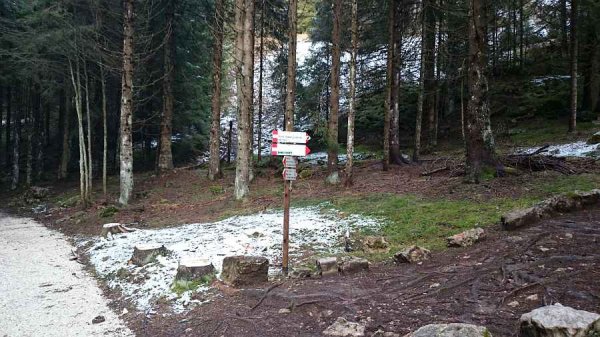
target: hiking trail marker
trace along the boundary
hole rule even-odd
[[[282,173],[284,181],[284,208],[283,231],[283,244],[282,271],[286,276],[288,272],[289,256],[289,224],[290,206],[291,182],[297,180],[297,170],[298,162],[296,157],[302,157],[310,154],[310,149],[305,145],[311,137],[305,132],[295,132],[289,131],[273,130],[272,135],[271,155],[276,156],[284,156],[283,161],[284,169]]]

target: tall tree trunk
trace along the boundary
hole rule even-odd
[[[26,135],[27,145],[26,168],[25,166],[26,171],[25,182],[27,187],[32,186],[33,159],[33,153],[34,149],[33,145],[34,121],[34,116],[37,112],[33,111],[38,109],[37,100],[37,92],[32,89],[30,84],[28,91],[28,97],[26,117]]]
[[[41,95],[41,91],[39,91],[37,105],[38,105],[35,128],[35,149],[36,147],[35,156],[35,181],[40,181],[44,170],[44,141],[46,137],[45,124],[45,120],[46,110],[43,105]]]
[[[350,66],[350,104],[348,113],[347,138],[347,151],[346,174],[345,185],[349,186],[353,185],[353,164],[354,142],[354,125],[356,105],[356,82],[358,43],[358,9],[357,0],[352,0],[351,25],[351,45],[352,43]]]
[[[107,170],[108,148],[108,136],[107,113],[107,104],[106,81],[106,76],[104,66],[100,65],[100,74],[102,102],[102,114],[103,136],[103,144],[102,167],[102,190],[105,198],[107,194]]]
[[[123,54],[122,90],[121,101],[120,126],[120,136],[121,140],[120,149],[120,193],[119,202],[124,205],[128,204],[131,198],[134,183],[133,178],[133,155],[132,132],[133,94],[133,4],[134,0],[124,0],[124,31]]]
[[[69,94],[64,95],[65,89],[62,89],[63,95],[62,99],[64,108],[63,111],[63,119],[61,131],[62,131],[62,148],[60,162],[59,166],[58,179],[61,180],[67,178],[70,155],[70,127],[71,113],[70,113],[72,104]]]
[[[393,0],[394,14],[395,19],[394,22],[393,63],[393,72],[391,94],[390,103],[391,101],[390,138],[390,161],[393,163],[398,165],[402,163],[402,159],[400,151],[400,130],[399,126],[400,118],[400,89],[401,81],[402,59],[402,41],[403,37],[401,12],[402,8],[399,0]]]
[[[90,109],[89,86],[89,79],[87,67],[87,63],[88,62],[84,61],[84,75],[85,87],[86,113],[87,135],[87,153],[86,155],[87,159],[86,163],[87,181],[86,192],[88,201],[91,201],[92,185],[93,172],[92,147],[92,136],[91,113]]]
[[[264,18],[265,6],[265,0],[261,0],[260,23],[261,27],[260,30],[259,53],[259,78],[258,101],[258,115],[257,148],[257,159],[260,163],[262,159],[262,130],[263,108],[263,84],[264,62],[264,26],[265,22]]]
[[[286,109],[285,115],[286,123],[285,130],[290,131],[294,131],[294,115],[295,103],[296,81],[296,66],[297,68],[296,60],[297,38],[297,0],[289,0],[288,21],[288,63],[287,70],[286,93]]]
[[[11,162],[11,127],[12,113],[13,115],[12,108],[12,87],[7,87],[6,94],[6,119],[5,142],[5,146],[6,158],[5,162],[7,170],[10,166]]]
[[[436,89],[435,72],[435,52],[436,30],[436,19],[434,11],[435,0],[424,0],[423,8],[424,12],[423,26],[424,34],[424,58],[423,62],[424,68],[424,81],[425,86],[424,99],[424,110],[427,115],[427,133],[428,149],[437,146],[437,142],[435,130],[436,117],[435,94]]]
[[[484,166],[495,166],[499,165],[496,160],[494,140],[491,128],[488,95],[488,85],[485,73],[486,69],[486,45],[484,32],[483,11],[485,6],[481,3],[485,0],[469,0],[468,32],[469,46],[468,82],[469,88],[469,99],[465,118],[466,128],[466,182],[478,183]]]
[[[85,208],[88,203],[88,192],[87,158],[85,140],[85,134],[83,124],[83,114],[81,84],[80,75],[79,60],[76,60],[76,66],[74,71],[71,61],[69,59],[69,66],[74,93],[75,107],[78,125],[78,138],[80,181],[80,199]]]
[[[569,132],[576,132],[577,106],[577,71],[578,45],[577,28],[578,6],[578,0],[571,0],[570,41],[570,74],[571,78],[570,85],[571,85],[570,92],[570,107]]]
[[[340,180],[338,169],[338,123],[339,107],[340,85],[340,79],[341,35],[341,30],[340,26],[342,18],[342,0],[333,0],[333,7],[332,54],[331,87],[331,95],[330,102],[331,110],[329,115],[327,144],[328,148],[328,173],[327,182],[330,184],[338,184]]]
[[[395,50],[394,46],[396,41],[395,38],[395,17],[396,11],[395,0],[388,0],[388,40],[386,64],[386,93],[384,105],[383,152],[383,171],[389,170],[391,146],[391,135],[392,129],[391,127],[393,111],[394,83],[394,58]]]
[[[208,175],[210,181],[222,177],[220,162],[220,144],[221,128],[220,124],[221,118],[221,88],[222,66],[223,41],[224,31],[223,23],[224,21],[224,15],[223,0],[216,0],[215,4],[214,39],[214,43],[212,65],[212,85],[211,118],[210,145],[209,170]]]
[[[15,190],[18,186],[20,178],[20,146],[21,124],[21,109],[23,108],[23,104],[14,110],[12,132],[12,169],[11,186],[11,190]]]
[[[525,24],[524,9],[525,3],[524,5],[524,0],[519,0],[519,66],[522,70],[524,66],[524,30],[525,30],[524,26]]]
[[[426,48],[427,31],[425,21],[426,0],[422,0],[422,9],[421,18],[422,22],[421,37],[420,65],[419,84],[416,113],[414,146],[413,149],[413,161],[417,163],[420,159],[422,126],[423,111],[426,94],[425,77],[425,64],[426,58],[425,54],[427,53]]]
[[[241,51],[241,71],[238,82],[242,84],[238,91],[240,104],[238,118],[238,150],[236,164],[235,189],[234,193],[237,200],[245,199],[249,193],[249,185],[251,178],[251,167],[252,153],[251,149],[252,135],[253,85],[253,72],[254,64],[253,60],[254,40],[253,26],[254,14],[254,0],[238,0],[236,3],[236,28],[242,28],[237,31],[236,41],[242,44],[237,46]]]
[[[164,66],[163,89],[163,113],[160,128],[160,146],[158,156],[158,172],[170,170],[173,168],[172,147],[171,136],[172,138],[172,124],[174,105],[174,100],[172,87],[173,79],[173,69],[174,35],[174,0],[168,0],[166,10],[166,33],[164,49]]]

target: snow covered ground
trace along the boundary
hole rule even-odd
[[[305,157],[301,157],[299,161],[306,163],[310,165],[322,165],[327,163],[327,152],[314,152],[316,153],[311,153]],[[356,160],[363,160],[375,157],[373,154],[359,153],[354,153],[352,157]],[[344,153],[338,155],[338,162],[343,165],[347,160],[347,155]]]
[[[283,215],[281,211],[270,211],[253,215],[232,217],[218,222],[199,224],[191,224],[156,230],[138,230],[134,232],[115,236],[111,241],[102,238],[82,239],[78,242],[79,246],[88,247],[90,260],[99,276],[106,279],[109,287],[120,290],[126,298],[133,301],[140,310],[151,310],[155,301],[163,297],[174,301],[174,311],[179,312],[191,303],[199,304],[200,300],[190,300],[192,293],[189,291],[178,297],[171,289],[179,260],[183,257],[197,257],[210,260],[220,274],[224,257],[243,254],[264,256],[270,260],[272,274],[281,268],[272,264],[280,263]],[[292,264],[300,259],[301,255],[308,250],[320,254],[329,254],[340,252],[343,247],[340,239],[347,229],[351,231],[358,228],[376,228],[381,224],[375,219],[354,215],[347,215],[323,205],[319,207],[291,208],[290,253]],[[136,244],[161,243],[172,253],[166,257],[159,257],[155,263],[140,267],[128,263]],[[208,287],[201,287],[195,291],[207,291]]]
[[[542,154],[550,155],[558,157],[589,157],[600,158],[600,151],[599,144],[594,144],[592,145],[588,144],[584,141],[577,142],[564,144],[552,145],[544,152]],[[533,152],[540,148],[539,145],[538,147],[526,148],[521,149],[517,150],[517,154],[528,154]]]

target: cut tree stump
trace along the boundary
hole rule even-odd
[[[134,265],[143,266],[153,261],[157,256],[161,255],[165,256],[168,252],[164,245],[158,244],[144,244],[135,246],[131,260]]]
[[[324,257],[326,258],[321,258],[317,260],[316,261],[316,265],[318,273],[322,276],[333,275],[338,274],[339,270],[338,262],[336,257]]]
[[[135,230],[134,229],[126,227],[126,226],[119,223],[107,223],[109,224],[104,224],[102,229],[101,236],[107,238],[108,238],[108,234],[114,235],[117,234],[133,232]]]
[[[176,280],[189,281],[199,281],[204,280],[208,277],[210,277],[215,274],[215,269],[213,265],[209,260],[195,257],[185,257],[180,260],[176,276],[175,277]]]

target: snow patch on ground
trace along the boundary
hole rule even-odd
[[[564,144],[552,145],[545,152],[541,153],[545,155],[550,155],[558,157],[592,157],[596,158],[600,157],[600,152],[597,144],[588,144],[584,141],[577,142]],[[539,145],[538,147],[526,148],[517,150],[517,154],[529,154],[535,151],[540,148]]]
[[[181,312],[191,303],[200,304],[211,296],[194,296],[201,299],[192,299],[193,293],[189,291],[178,297],[171,289],[180,259],[184,257],[197,257],[210,260],[220,274],[224,257],[234,255],[254,255],[267,257],[271,264],[271,272],[276,273],[280,267],[283,215],[281,211],[268,211],[260,214],[232,217],[215,223],[192,224],[156,230],[138,230],[134,232],[115,236],[110,240],[99,238],[81,240],[77,245],[88,248],[90,260],[98,275],[106,280],[109,287],[120,290],[125,298],[133,301],[139,310],[150,311],[157,300],[166,298],[174,301],[174,312]],[[308,252],[319,254],[331,254],[341,252],[343,247],[340,239],[347,229],[351,231],[361,228],[376,228],[381,224],[376,219],[355,215],[347,215],[322,205],[317,207],[291,208],[290,243],[290,255],[293,262],[298,262]],[[140,267],[128,263],[135,245],[154,243],[163,244],[171,253],[168,257],[159,257],[155,263]],[[195,291],[206,294],[209,287],[201,287]]]

